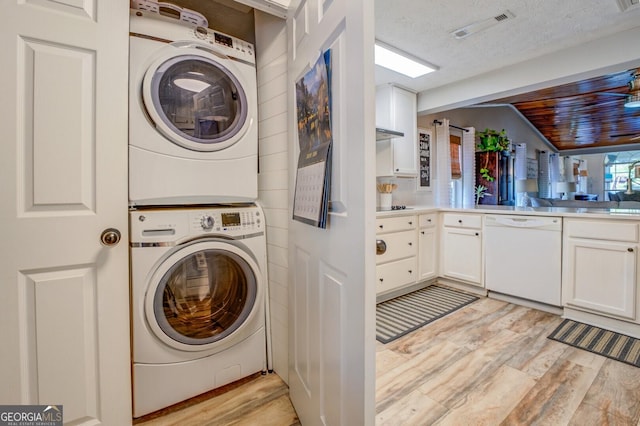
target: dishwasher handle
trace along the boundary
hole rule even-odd
[[[552,226],[559,224],[559,219],[557,218],[550,219],[534,218],[510,217],[506,216],[486,216],[489,221],[494,220],[496,226],[514,227],[521,228],[536,228]],[[490,227],[492,225],[489,223]]]

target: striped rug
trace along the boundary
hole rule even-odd
[[[376,339],[383,343],[388,343],[456,310],[478,299],[478,297],[441,286],[433,285],[378,304],[376,308]]]
[[[595,327],[571,320],[565,319],[548,338],[613,359],[638,367],[640,367],[640,340],[629,336]]]

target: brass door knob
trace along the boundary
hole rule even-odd
[[[119,230],[114,228],[106,228],[102,233],[100,239],[102,244],[106,246],[113,246],[118,244],[121,239],[121,234]]]

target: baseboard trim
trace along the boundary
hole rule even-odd
[[[470,284],[441,277],[438,277],[436,281],[437,283],[477,295],[487,297],[487,291],[485,288]]]
[[[496,292],[489,290],[488,293],[488,297],[491,298],[527,307],[535,309],[557,315],[562,316],[563,312],[563,308],[535,301],[524,299],[518,297]]]

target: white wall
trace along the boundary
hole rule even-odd
[[[417,190],[417,178],[404,178],[378,178],[376,182],[385,183],[394,183],[398,185],[397,189],[393,191],[392,202],[394,205],[417,206],[435,206],[434,190],[424,191],[426,190]],[[434,175],[432,172],[432,178],[431,187],[434,188]],[[377,206],[379,206],[379,192],[377,195]],[[432,147],[432,156],[434,151]],[[434,157],[431,161],[435,161]]]
[[[536,150],[544,150],[554,152],[557,150],[551,148],[524,118],[512,108],[507,106],[500,106],[498,107],[460,108],[439,113],[420,116],[418,118],[418,126],[423,127],[430,126],[434,119],[438,119],[445,118],[449,119],[451,124],[461,127],[472,127],[476,128],[476,132],[482,131],[488,128],[498,130],[505,129],[508,137],[511,139],[512,143],[527,143],[527,158],[536,158]]]
[[[259,115],[259,201],[265,209],[269,284],[269,295],[274,364],[274,370],[288,384],[288,220],[289,216],[288,203],[287,103],[286,98],[287,49],[286,22],[271,15],[256,11],[255,20]]]
[[[621,32],[513,65],[448,85],[429,90],[418,94],[418,113],[428,114],[471,105],[486,101],[591,77],[638,66],[640,62],[638,43],[640,36],[640,26],[632,29]]]

